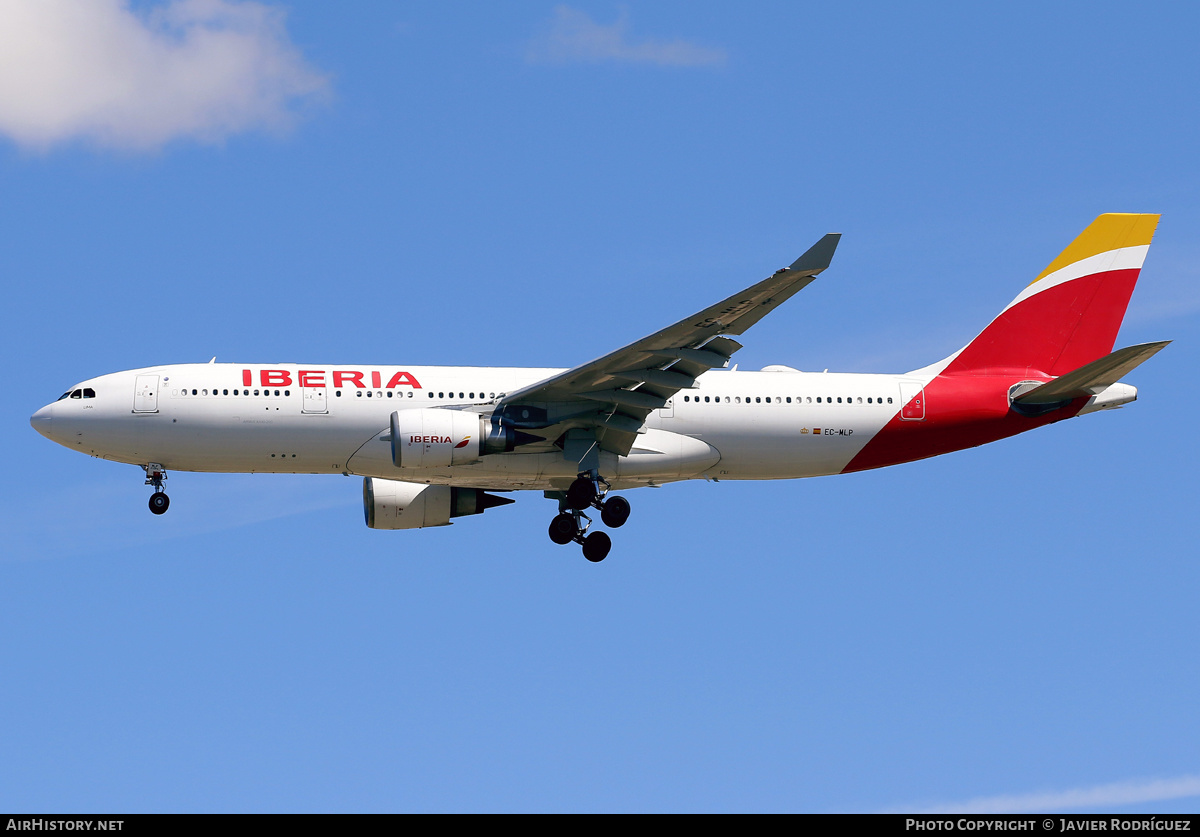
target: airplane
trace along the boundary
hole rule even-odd
[[[806,286],[829,266],[841,235],[827,234],[788,267],[686,319],[590,362],[569,369],[295,364],[173,364],[107,374],[81,382],[32,415],[31,424],[43,437],[93,457],[139,465],[152,489],[149,510],[162,515],[171,503],[163,487],[169,471],[362,475],[365,522],[372,529],[409,529],[438,526],[515,501],[504,492],[538,489],[559,505],[548,532],[555,544],[579,543],[588,561],[602,562],[611,549],[610,535],[592,528],[591,510],[611,529],[624,525],[632,509],[620,490],[692,479],[721,480],[788,479],[855,472],[908,462],[991,442],[1069,418],[1134,402],[1138,390],[1119,380],[1171,341],[1112,349],[1159,219],[1155,214],[1105,214],[1098,217],[965,347],[937,363],[903,374],[808,373],[775,364],[753,373],[728,367],[744,332]]]

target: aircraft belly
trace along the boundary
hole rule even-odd
[[[703,422],[703,438],[721,451],[720,463],[710,474],[716,478],[735,479],[787,479],[840,473],[894,414],[887,410],[868,410],[853,406],[816,410],[801,408],[796,411],[756,405],[746,413],[727,412],[722,417]]]
[[[350,460],[347,467],[352,473],[388,479],[489,488],[565,488],[578,475],[579,467],[576,462],[566,460],[560,451],[532,453],[517,451],[485,456],[473,463],[438,469],[397,468],[394,464],[386,431],[380,431],[363,444]],[[616,487],[629,487],[656,482],[667,482],[698,476],[721,460],[720,452],[706,442],[691,437],[659,430],[649,430],[639,436],[629,456],[619,457],[609,452],[600,454],[600,471]]]

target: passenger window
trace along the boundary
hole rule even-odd
[[[837,399],[837,403],[841,404],[842,402],[842,397],[838,397]]]
[[[335,390],[335,395],[336,397],[340,397],[342,396],[342,392],[340,389],[336,389],[338,390]]]
[[[817,397],[816,400],[817,404],[822,403],[822,399],[821,397]]]
[[[223,390],[223,395],[229,396],[229,391],[226,389]]]
[[[363,392],[361,390],[357,390],[356,393],[356,397],[362,398],[361,397],[363,396]]]
[[[275,396],[279,396],[280,395],[280,391],[279,390],[275,390],[274,393]]]
[[[893,399],[892,397],[888,397],[886,402],[890,404],[893,403]]]
[[[789,404],[792,403],[792,399],[791,397],[787,397],[785,402]]]
[[[390,389],[388,392],[387,390],[387,396],[388,398],[392,398],[393,397],[393,393]]]
[[[429,394],[429,398],[432,399],[435,397],[433,392],[430,392]]]
[[[739,397],[735,397],[735,403],[741,403],[741,398]]]
[[[194,396],[198,394],[198,392],[196,389],[192,389],[191,394]]]
[[[290,397],[290,390],[285,390],[284,393],[285,397]]]

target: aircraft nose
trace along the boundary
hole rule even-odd
[[[30,424],[35,430],[48,439],[52,439],[51,432],[53,417],[54,404],[48,404],[37,411],[30,417]]]

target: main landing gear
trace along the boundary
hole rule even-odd
[[[610,537],[604,532],[587,533],[593,520],[583,511],[590,507],[600,510],[602,523],[611,528],[619,528],[627,521],[631,510],[629,502],[622,496],[605,497],[609,491],[609,484],[595,472],[580,474],[564,495],[559,495],[560,512],[549,524],[549,538],[560,546],[572,542],[581,543],[584,557],[591,562],[598,562],[607,557],[612,545]]]
[[[163,482],[168,478],[165,469],[157,463],[150,463],[142,466],[147,476],[145,484],[154,486],[154,492],[151,496],[148,503],[150,511],[156,515],[161,515],[169,509],[170,501],[163,488]]]

